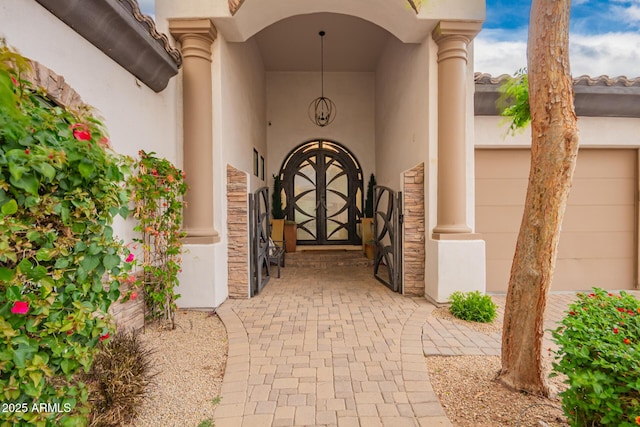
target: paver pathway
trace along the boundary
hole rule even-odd
[[[307,426],[451,426],[430,384],[422,347],[422,327],[433,306],[421,298],[414,299],[394,293],[371,277],[371,268],[356,267],[316,270],[286,266],[280,279],[272,279],[261,294],[249,300],[228,300],[217,311],[227,328],[229,340],[229,356],[221,392],[222,399],[215,413],[215,427]]]

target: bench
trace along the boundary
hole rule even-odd
[[[285,244],[284,240],[280,241],[280,240],[273,241],[270,237],[269,242],[268,255],[269,263],[277,265],[277,277],[280,278],[280,268],[285,266]]]

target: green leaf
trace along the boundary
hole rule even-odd
[[[47,275],[48,271],[45,267],[41,266],[36,266],[32,271],[28,273],[28,277],[32,280],[37,281],[41,279]]]
[[[11,184],[18,188],[25,190],[28,194],[36,195],[38,194],[38,190],[40,183],[36,176],[34,174],[26,173],[19,179],[14,179],[13,176],[10,179]]]
[[[15,273],[15,271],[11,269],[4,267],[0,267],[0,280],[3,281],[9,281],[14,277]]]
[[[9,286],[6,290],[6,294],[7,298],[9,301],[13,301],[20,300],[22,297],[20,287],[16,286]]]
[[[1,210],[2,214],[7,215],[11,215],[15,214],[18,210],[18,205],[15,199],[10,199],[9,201],[2,206]]]
[[[103,263],[104,267],[108,270],[110,270],[120,264],[121,260],[120,256],[114,255],[106,255],[103,259]]]
[[[32,355],[37,351],[32,346],[28,345],[20,344],[17,348],[13,350],[13,361],[18,368],[26,368],[26,359],[31,359]]]
[[[48,261],[50,260],[52,256],[51,254],[51,250],[47,248],[40,248],[36,253],[36,259],[39,261]]]
[[[69,359],[63,359],[60,364],[60,365],[62,369],[65,374],[69,374],[72,370],[76,364],[75,362]]]
[[[27,232],[26,236],[29,241],[33,242],[39,239],[40,237],[40,233],[37,231],[34,230],[32,231]]]
[[[95,169],[94,165],[90,163],[81,162],[78,167],[80,174],[83,178],[90,178],[93,173]]]
[[[99,265],[100,261],[100,257],[96,255],[86,255],[82,261],[81,260],[80,264],[87,273],[92,271]]]
[[[69,261],[67,258],[58,258],[55,263],[54,268],[59,269],[63,269],[68,267],[70,262]]]
[[[41,163],[33,166],[37,170],[50,182],[52,181],[56,174],[56,172],[55,168],[48,163]]]
[[[18,264],[18,268],[19,268],[21,272],[28,274],[33,268],[33,266],[31,262],[27,259],[25,258]]]

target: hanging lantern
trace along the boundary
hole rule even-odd
[[[321,96],[315,99],[310,103],[308,111],[309,117],[311,121],[320,127],[324,127],[332,123],[335,118],[337,110],[334,102],[330,99],[324,96],[324,60],[323,56],[324,52],[324,37],[326,33],[320,30],[319,34],[321,39]]]

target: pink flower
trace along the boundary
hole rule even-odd
[[[134,255],[131,253],[130,253],[125,260],[125,261],[129,263],[133,261],[134,259]]]
[[[77,124],[71,125],[69,129],[73,130],[73,135],[77,140],[82,141],[87,141],[91,139],[91,134],[90,134],[88,126],[84,124],[78,123]]]
[[[29,303],[25,301],[15,301],[11,309],[11,313],[14,314],[18,314],[23,315],[27,313],[29,309]]]
[[[131,293],[130,298],[131,301],[135,301],[137,299],[138,295],[138,293],[134,291],[134,292]]]
[[[131,284],[135,283],[136,279],[135,280],[135,276],[131,275],[129,275],[127,279],[127,283]]]
[[[110,335],[107,331],[107,333],[99,337],[99,341],[101,342],[111,337],[110,336]]]
[[[12,83],[16,86],[18,86],[18,82],[16,78],[14,76],[10,76]]]

